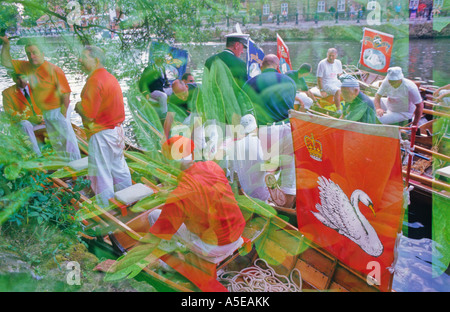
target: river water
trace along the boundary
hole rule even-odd
[[[434,242],[428,237],[417,239],[402,237],[398,250],[398,257],[393,285],[393,289],[400,292],[419,291],[450,291],[450,276],[444,273],[437,276],[433,276],[431,262],[433,257],[439,258],[432,246]],[[401,66],[406,76],[413,79],[418,78],[431,84],[440,86],[450,83],[450,79],[448,71],[450,67],[450,39],[428,40],[412,40],[402,45],[394,46],[391,66]],[[294,69],[306,62],[311,64],[313,68],[313,74],[308,79],[313,81],[318,62],[326,56],[326,52],[329,47],[338,48],[339,56],[343,64],[357,64],[359,59],[361,45],[359,42],[334,40],[335,41],[309,41],[287,42]],[[46,54],[47,60],[60,66],[65,72],[72,90],[71,99],[71,107],[80,99],[80,94],[86,78],[81,72],[77,62],[77,56],[73,54],[68,54],[66,49],[54,41],[51,45],[52,51]],[[197,45],[191,44],[183,47],[189,51],[190,57],[187,70],[193,73],[197,81],[201,81],[204,63],[207,57],[223,49],[224,45],[216,43]],[[0,67],[0,91],[13,84],[4,67]],[[137,51],[137,62],[132,66],[141,66],[143,71],[147,55],[146,51]],[[276,53],[276,43],[271,42],[259,44],[265,53]],[[129,64],[121,64],[116,62],[110,71],[114,73],[123,73]],[[132,130],[130,126],[131,114],[126,110],[126,118],[125,127],[127,136],[133,136]],[[12,50],[15,57],[25,59],[23,48],[13,44]],[[123,77],[119,80],[124,92],[128,89],[129,77]],[[74,112],[71,119],[76,125],[81,125],[81,118]],[[0,109],[2,109],[3,101],[0,97]],[[405,49],[405,44],[409,45],[409,49]]]

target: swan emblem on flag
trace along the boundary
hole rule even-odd
[[[315,205],[318,212],[311,211],[313,214],[322,224],[335,230],[340,234],[348,238],[358,245],[363,251],[372,256],[377,257],[382,254],[384,248],[374,228],[368,221],[364,215],[360,212],[358,204],[361,202],[369,208],[375,216],[372,202],[369,196],[361,190],[357,189],[353,192],[349,200],[347,196],[340,187],[331,180],[322,176],[318,178],[320,204]]]

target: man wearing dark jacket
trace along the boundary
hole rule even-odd
[[[249,35],[245,34],[231,34],[226,36],[226,49],[223,51],[214,55],[207,59],[205,63],[205,67],[210,70],[213,62],[217,59],[222,60],[230,70],[238,86],[242,88],[247,79],[247,65],[240,57],[244,51],[244,48],[247,48],[247,44]]]

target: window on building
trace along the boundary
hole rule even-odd
[[[268,4],[264,4],[263,7],[263,15],[269,15],[270,13],[270,5]]]
[[[282,14],[286,14],[287,16],[288,12],[288,3],[281,3],[281,12]]]
[[[337,8],[339,12],[345,12],[345,2],[347,1],[343,0],[338,0],[337,4]]]
[[[325,1],[319,1],[317,5],[317,12],[325,12]]]
[[[444,0],[434,0],[433,7],[436,8],[443,8],[444,4]]]

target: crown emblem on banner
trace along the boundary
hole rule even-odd
[[[311,133],[311,137],[307,136],[304,137],[304,140],[306,147],[308,150],[311,158],[318,161],[322,161],[322,145],[320,141],[314,139],[313,133],[312,135]]]

